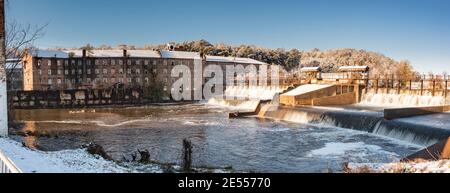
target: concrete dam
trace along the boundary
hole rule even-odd
[[[408,83],[399,81],[389,80],[382,84],[380,80],[359,79],[346,77],[337,79],[311,78],[297,86],[280,92],[278,98],[274,98],[271,102],[252,103],[251,107],[245,110],[253,109],[258,117],[293,122],[303,124],[310,124],[328,127],[335,127],[362,131],[403,141],[423,146],[429,146],[450,137],[450,129],[446,128],[445,124],[438,125],[431,122],[445,121],[449,117],[449,99],[447,95],[447,87],[439,87],[435,80],[429,84],[434,86],[428,88],[426,83],[422,80],[415,89],[412,80]],[[414,120],[419,116],[432,116],[437,113],[441,117],[437,119],[433,117],[421,118],[422,122]],[[405,84],[408,88],[404,88]],[[430,121],[422,121],[427,119]]]
[[[362,131],[378,135],[397,139],[423,146],[428,146],[436,143],[450,136],[450,129],[439,128],[434,126],[401,121],[401,120],[385,120],[382,112],[363,111],[347,109],[319,108],[311,107],[299,107],[297,108],[281,106],[265,105],[258,114],[258,117],[293,122],[303,124],[311,124],[329,127],[336,127]]]

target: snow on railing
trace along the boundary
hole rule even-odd
[[[0,173],[22,173],[22,171],[18,168],[17,167],[7,156],[3,154],[1,150],[0,151]]]

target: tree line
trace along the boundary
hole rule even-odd
[[[195,41],[188,41],[180,43],[169,43],[174,46],[176,50],[180,51],[199,52],[208,55],[212,55],[230,57],[239,57],[250,58],[270,64],[279,65],[288,71],[295,72],[304,67],[321,67],[324,72],[333,72],[342,66],[369,66],[371,70],[371,77],[389,77],[393,76],[405,79],[411,79],[419,75],[407,60],[397,61],[382,54],[361,49],[353,49],[349,48],[325,50],[315,49],[307,51],[301,51],[297,49],[293,49],[287,50],[282,48],[274,49],[265,48],[252,45],[246,45],[234,46],[222,43],[213,44],[206,40],[199,40]],[[164,49],[168,46],[166,44],[137,46],[122,44],[116,46],[102,45],[96,47],[89,44],[85,46],[71,49],[85,49],[90,50],[94,49],[107,50],[113,49],[142,50],[153,50]],[[54,48],[58,50],[64,50],[67,48]]]

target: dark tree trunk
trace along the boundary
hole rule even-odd
[[[184,139],[183,142],[183,157],[182,170],[187,173],[191,172],[192,160],[192,144],[190,140]]]

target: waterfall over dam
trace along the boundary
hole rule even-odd
[[[276,96],[280,93],[284,92],[285,88],[281,87],[263,86],[232,86],[225,89],[224,96],[220,96],[212,98],[207,101],[207,104],[232,108],[234,110],[250,111],[254,111],[257,107],[261,101],[266,101],[273,100],[275,96]],[[227,99],[231,97],[233,99]]]
[[[428,146],[433,144],[450,136],[450,129],[441,128],[431,125],[418,124],[413,122],[407,122],[400,120],[386,120],[382,111],[347,109],[349,108],[340,108],[325,107],[319,108],[315,107],[299,106],[293,107],[267,104],[262,106],[259,112],[258,117],[285,121],[306,124],[318,125],[328,127],[335,127],[362,131],[374,134],[412,143],[423,146]],[[386,94],[369,92],[362,94],[361,102],[356,105],[368,106],[389,107],[398,106],[402,107],[411,106],[432,106],[445,104],[445,98],[441,96],[424,96],[408,94]],[[228,100],[220,98],[214,98],[209,100],[207,104],[225,106],[233,109],[246,110],[253,110],[258,107],[260,100],[272,100],[277,93],[280,93],[281,89],[273,88],[229,87],[225,93],[228,96],[245,96],[253,100]]]
[[[225,98],[226,97],[232,97],[236,99],[251,100],[272,100],[276,94],[283,92],[286,88],[281,87],[277,86],[229,86],[231,87],[227,87],[224,93]]]
[[[254,111],[257,107],[258,106],[260,101],[258,100],[228,100],[216,98],[211,98],[213,99],[208,100],[207,104],[217,106],[227,107],[233,109],[233,110],[246,111]]]
[[[364,105],[385,106],[413,107],[416,106],[433,106],[444,105],[446,101],[445,102],[445,97],[441,96],[422,95],[406,94],[401,94],[379,93],[369,92],[363,94],[361,100],[360,104]]]
[[[267,118],[305,124],[315,124],[323,126],[337,127],[342,128],[362,131],[397,139],[423,146],[428,146],[437,142],[450,136],[450,130],[423,125],[399,121],[398,120],[390,121],[384,119],[382,113],[378,112],[367,112],[347,110],[334,110],[319,108],[312,108],[306,107],[302,108],[280,107],[270,105],[266,105],[261,110],[258,116],[263,118]]]

